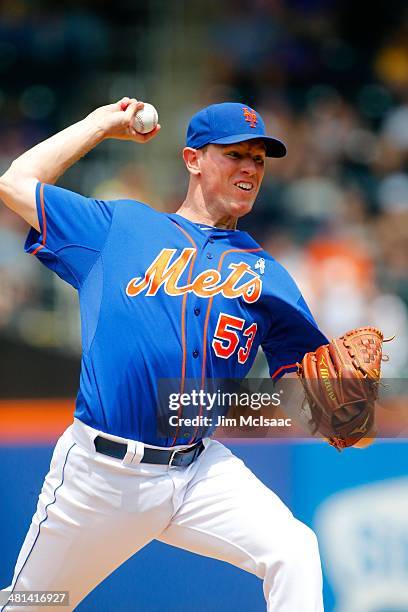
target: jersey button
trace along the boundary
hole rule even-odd
[[[206,259],[212,259],[214,257],[212,253],[207,253],[206,257],[208,258]]]
[[[194,313],[197,317],[200,313],[200,308],[196,307],[195,309],[194,307]]]
[[[193,358],[197,358],[199,356],[199,352],[196,348],[196,350],[194,350],[192,354]]]
[[[214,239],[215,238],[211,237],[208,239],[209,243],[212,243],[210,244],[214,243]]]

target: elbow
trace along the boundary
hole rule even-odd
[[[18,175],[15,174],[11,165],[10,167],[0,178],[0,197],[4,204],[9,208],[13,209],[13,203],[16,197],[17,191],[17,187],[20,181],[19,180]]]
[[[10,168],[1,176],[0,177],[0,196],[2,200],[6,203],[7,197],[9,196],[12,189],[12,185],[13,181],[11,178],[10,173]]]
[[[2,194],[4,190],[8,191],[18,180],[18,173],[15,168],[13,161],[8,169],[4,173],[4,174],[0,176],[0,191]]]
[[[30,178],[34,178],[27,170],[23,168],[14,160],[9,167],[0,178],[0,184],[5,186],[9,186],[16,185],[19,181]]]
[[[13,161],[6,171],[4,173],[0,178],[0,182],[3,184],[10,184],[15,182],[22,173],[16,166],[15,161]]]
[[[22,202],[24,198],[25,177],[17,170],[11,165],[1,177],[0,175],[0,198],[4,204],[6,206],[21,215]]]
[[[28,178],[19,168],[15,166],[15,162],[14,161],[1,177],[0,175],[0,197],[7,206],[13,208],[12,204],[19,195],[22,186]]]
[[[35,179],[26,176],[18,171],[14,171],[13,164],[0,178],[0,197],[4,204],[12,211],[27,221],[30,225],[38,230],[39,225],[36,207],[36,197],[35,193],[37,181]]]

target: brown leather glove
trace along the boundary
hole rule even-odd
[[[372,430],[374,425],[374,408],[378,393],[382,355],[383,332],[370,326],[349,331],[339,338],[332,340],[329,344],[320,346],[316,351],[306,353],[298,367],[298,373],[305,391],[305,402],[309,409],[309,424],[312,434],[319,432],[328,442],[339,450],[355,444]]]

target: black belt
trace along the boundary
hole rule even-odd
[[[188,466],[200,455],[204,448],[204,445],[201,441],[193,446],[183,450],[178,450],[169,448],[157,449],[150,448],[145,446],[141,463],[146,463],[175,466]],[[96,451],[102,454],[122,460],[125,456],[127,452],[127,444],[114,441],[101,436],[97,436],[94,441]]]

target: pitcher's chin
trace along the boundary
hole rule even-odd
[[[254,204],[254,201],[241,202],[234,201],[236,202],[231,203],[231,215],[234,217],[238,218],[242,217],[251,212]]]

